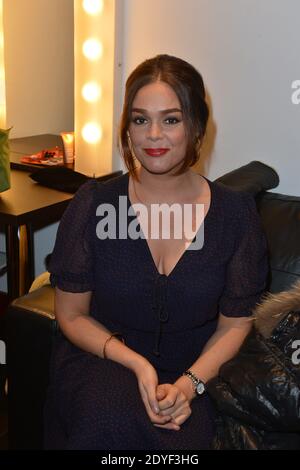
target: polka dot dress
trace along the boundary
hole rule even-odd
[[[204,243],[202,249],[185,251],[168,277],[158,272],[145,239],[120,238],[117,227],[116,238],[100,240],[97,236],[97,225],[100,219],[96,212],[100,204],[111,204],[119,218],[120,206],[130,208],[128,189],[129,173],[104,183],[92,180],[82,186],[69,205],[61,221],[50,266],[52,285],[68,292],[80,292],[93,291],[90,314],[108,329],[122,334],[128,347],[144,356],[156,369],[160,383],[172,383],[196,361],[206,343],[216,330],[219,312],[228,317],[249,316],[264,291],[268,267],[266,245],[254,199],[248,194],[235,192],[218,183],[208,181],[211,192],[211,204],[204,221]],[[157,428],[150,422],[141,399],[135,374],[120,364],[99,358],[78,348],[58,332],[53,349],[49,385],[45,413],[45,449],[125,450],[194,450],[209,449],[214,433],[214,411],[208,394],[192,401],[192,415],[181,427],[180,432]],[[127,227],[136,217],[130,214],[125,221]]]

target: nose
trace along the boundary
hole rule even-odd
[[[152,122],[149,127],[148,138],[154,141],[159,140],[162,136],[162,130],[160,124],[156,122]]]

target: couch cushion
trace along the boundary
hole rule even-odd
[[[263,225],[268,241],[269,254],[271,273],[269,290],[274,293],[289,289],[295,281],[300,280],[300,197],[284,195],[270,192],[262,194],[258,200],[258,208],[262,218]]]

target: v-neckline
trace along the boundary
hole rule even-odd
[[[168,279],[173,276],[174,272],[176,273],[183,260],[186,256],[186,252],[190,251],[191,242],[178,259],[169,274],[161,273],[158,269],[155,262],[150,248],[147,240],[145,236],[141,237],[141,239],[146,245],[146,250],[154,271],[158,277],[163,277]],[[209,186],[210,190],[210,204],[207,212],[199,228],[198,229],[194,238],[197,237],[204,223],[204,231],[205,229],[205,225],[210,217],[215,203],[214,190],[212,182],[208,179],[205,176],[201,175],[207,182]],[[130,199],[129,194],[129,171],[123,176],[126,176],[125,184],[126,188],[127,203],[128,209],[133,206]],[[134,211],[134,217],[137,218],[137,216]],[[143,234],[141,225],[140,227]]]

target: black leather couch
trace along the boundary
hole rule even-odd
[[[54,312],[54,290],[49,286],[43,286],[37,290],[16,300],[10,305],[7,315],[7,351],[9,394],[9,445],[11,449],[42,449],[43,433],[43,408],[48,380],[48,371],[52,341],[57,328]],[[275,293],[289,288],[300,276],[300,198],[266,191],[276,187],[279,181],[276,172],[269,167],[259,162],[252,162],[247,165],[225,175],[218,179],[222,184],[226,184],[237,190],[245,190],[255,195],[259,212],[261,216],[268,242],[270,265],[270,277],[268,283],[268,290]]]

